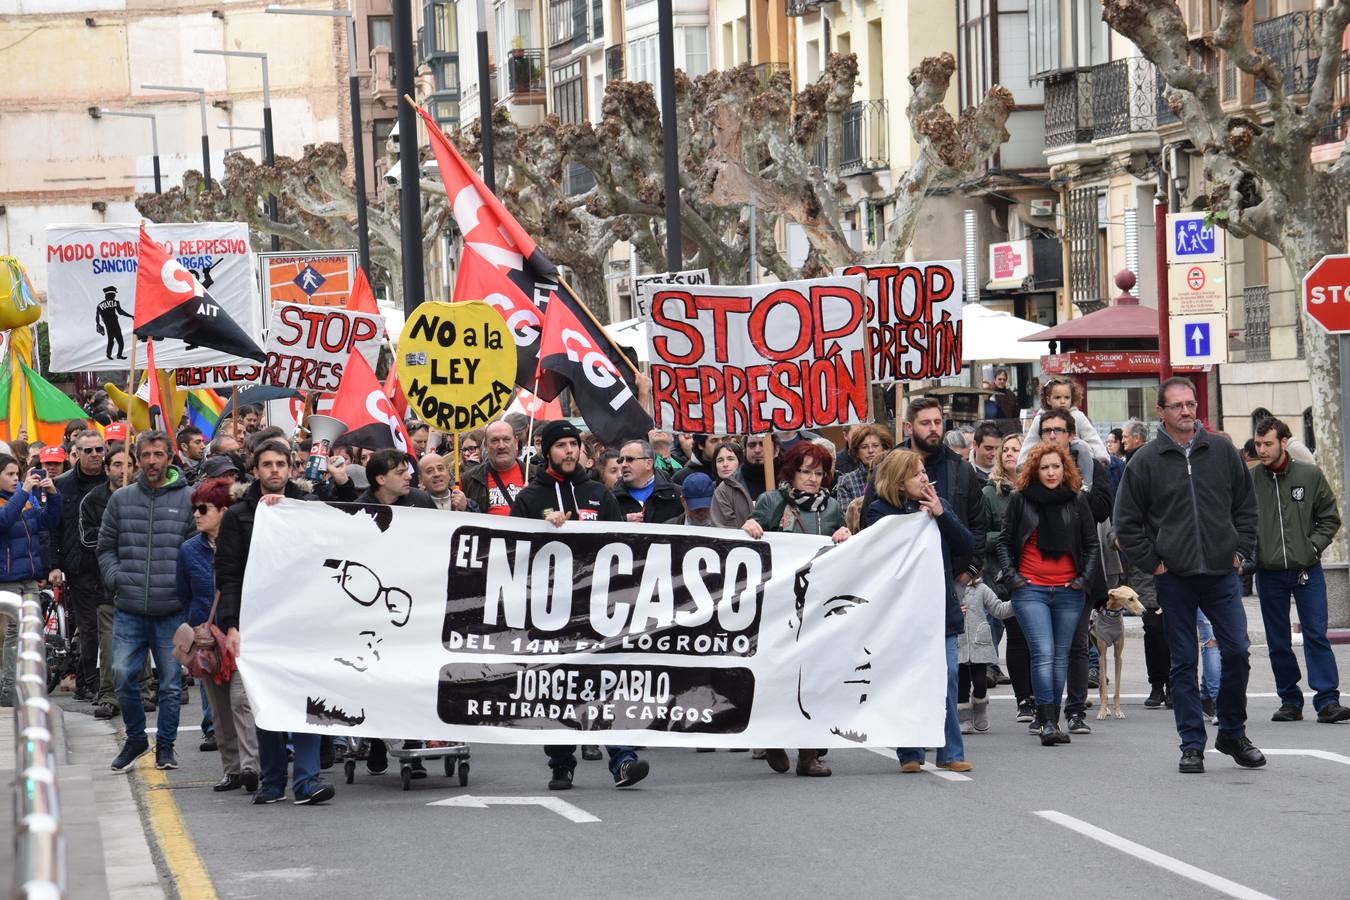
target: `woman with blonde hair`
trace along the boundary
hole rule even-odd
[[[1002,582],[1002,572],[997,551],[997,544],[1008,502],[1014,490],[1017,473],[1017,460],[1022,444],[1022,435],[1014,433],[1003,438],[988,481],[981,492],[987,525],[983,579],[1002,599],[1010,599],[1009,589]],[[1004,620],[995,620],[990,624],[996,650],[1002,636],[1006,635],[1006,656],[1007,672],[1017,704],[1016,722],[1034,723],[1035,717],[1030,671],[1030,656],[1025,637],[1015,617]]]
[[[1004,581],[1010,590],[1014,612],[1030,647],[1032,680],[1037,708],[1038,732],[1043,747],[1071,741],[1058,725],[1073,638],[1083,609],[1085,582],[1100,560],[1100,547],[1091,507],[1081,491],[1083,481],[1071,453],[1056,445],[1041,442],[1030,451],[1017,477],[1016,490],[1009,499],[997,545]]]
[[[865,510],[864,520],[870,526],[889,515],[926,514],[934,520],[941,536],[945,597],[945,644],[947,667],[945,745],[937,751],[937,767],[956,772],[969,771],[972,767],[964,758],[964,747],[957,710],[958,638],[965,630],[965,618],[955,591],[953,557],[973,554],[975,545],[973,536],[928,480],[922,456],[911,450],[892,450],[877,466],[874,476],[874,484],[877,497]],[[898,748],[897,753],[902,773],[920,772],[926,753],[925,748]]]

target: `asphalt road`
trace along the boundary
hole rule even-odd
[[[843,895],[901,897],[1211,897],[1323,898],[1350,894],[1340,867],[1350,810],[1350,725],[1274,724],[1268,718],[1277,705],[1263,648],[1253,648],[1249,735],[1264,750],[1319,751],[1327,755],[1272,755],[1265,770],[1240,770],[1228,758],[1209,753],[1206,776],[1179,776],[1172,714],[1144,709],[1142,647],[1136,640],[1127,653],[1125,720],[1090,721],[1095,731],[1066,747],[1043,748],[1013,719],[1010,699],[993,700],[991,734],[967,736],[968,779],[924,773],[901,775],[893,757],[869,750],[832,751],[827,759],[836,773],[826,780],[776,774],[746,753],[651,749],[652,775],[638,787],[617,791],[603,762],[581,762],[573,791],[550,793],[541,749],[475,745],[469,787],[461,788],[431,763],[432,776],[403,793],[396,771],[371,777],[359,765],[355,785],[344,785],[340,766],[326,774],[339,788],[335,801],[320,807],[251,806],[242,792],[215,794],[209,788],[220,776],[218,754],[198,752],[197,696],[186,710],[178,747],[182,768],[157,785],[144,777],[95,773],[94,778],[129,778],[142,807],[152,792],[169,791],[217,894],[223,898],[444,897],[448,892],[473,897],[797,897]],[[166,886],[181,878],[182,852],[165,854],[158,840],[151,845]],[[464,797],[514,798],[519,805],[457,806],[429,804]],[[566,801],[563,813],[524,798]],[[1350,648],[1337,648],[1342,671],[1350,673]]]

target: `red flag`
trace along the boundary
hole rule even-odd
[[[403,420],[408,419],[408,403],[401,387],[396,368],[391,367],[384,383],[383,388],[385,394],[396,414]]]
[[[608,445],[618,445],[626,438],[645,437],[653,426],[650,416],[637,401],[636,376],[623,353],[558,276],[557,269],[463,159],[425,109],[417,108],[425,123],[454,217],[464,236],[465,247],[455,290],[456,300],[484,299],[501,311],[516,342],[518,354],[517,382],[520,387],[532,386],[536,370],[543,375],[536,393],[546,400],[555,399],[561,390],[568,387],[587,424]],[[557,308],[549,327],[553,343],[541,339],[531,320],[542,320],[538,310]]]
[[[365,313],[375,315],[381,314],[364,270],[358,265],[351,290],[345,308],[349,311]]]
[[[142,225],[140,234],[133,329],[140,339],[175,338],[185,341],[189,348],[201,346],[260,362],[266,361],[266,354],[229,315],[186,268],[168,254],[162,246],[150,238]]]
[[[358,349],[353,351],[347,362],[329,415],[346,423],[348,430],[342,439],[355,446],[370,449],[394,448],[407,453],[411,445],[401,417],[395,412],[373,370]]]
[[[159,373],[156,367],[154,356],[154,340],[149,340],[146,346],[147,360],[148,394],[148,415],[149,427],[154,430],[167,431],[164,412]]]

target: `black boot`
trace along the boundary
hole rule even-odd
[[[1055,709],[1052,704],[1041,704],[1036,707],[1038,728],[1037,733],[1043,746],[1052,746],[1058,743],[1057,736]]]
[[[1061,707],[1057,705],[1053,708],[1053,722],[1055,734],[1055,743],[1060,744],[1066,744],[1071,743],[1070,735],[1060,727],[1059,723],[1061,712]]]

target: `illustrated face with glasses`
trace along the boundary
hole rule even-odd
[[[378,575],[364,564],[352,560],[326,559],[323,566],[336,571],[332,577],[349,600],[368,612],[360,617],[358,624],[363,627],[356,633],[353,652],[334,658],[335,662],[360,672],[366,672],[370,666],[380,661],[385,629],[389,626],[403,628],[410,619],[412,599],[409,593],[401,588],[384,586]]]

